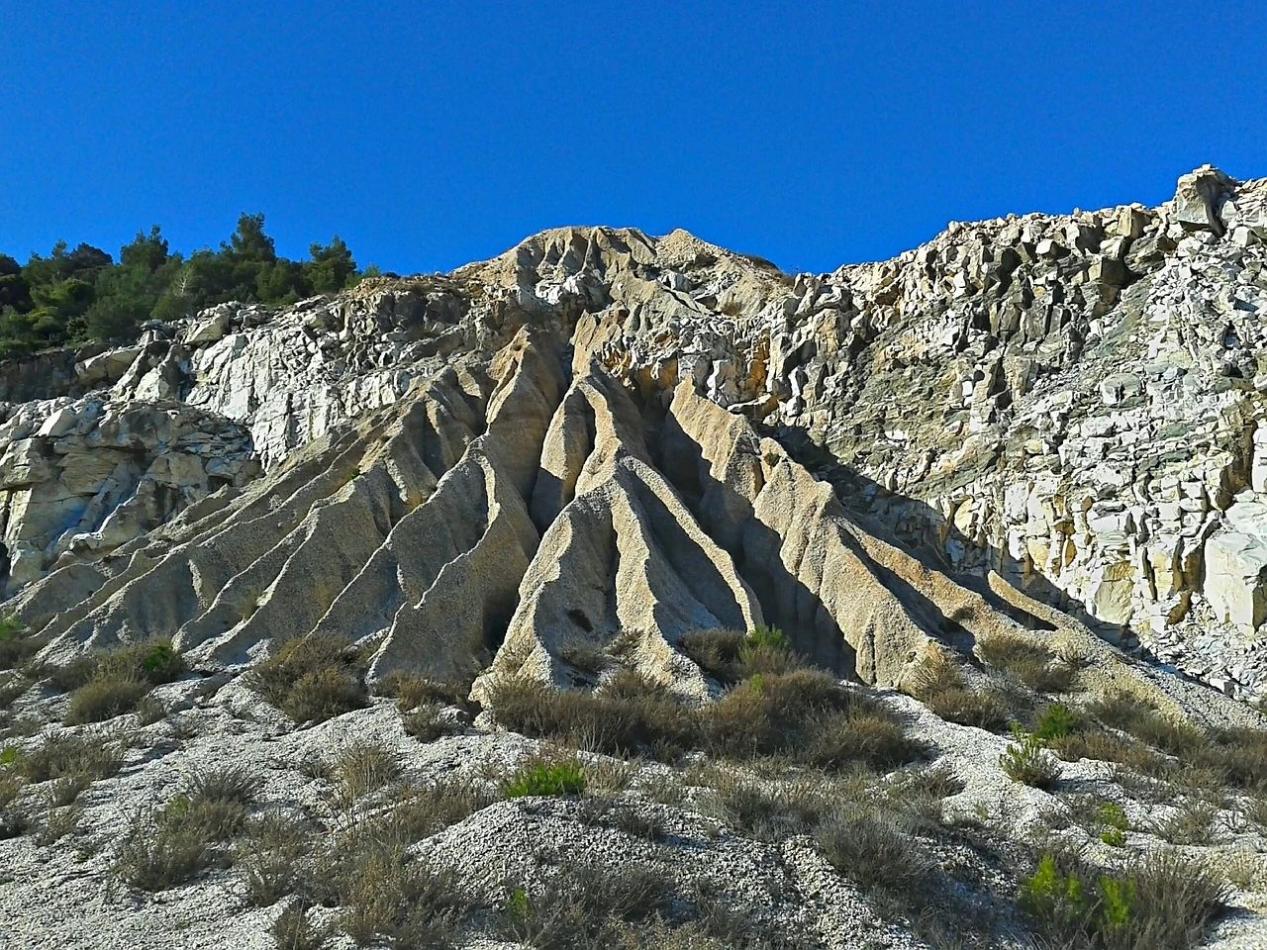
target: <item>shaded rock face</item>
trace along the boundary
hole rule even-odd
[[[891,261],[796,277],[676,231],[662,238],[606,228],[545,231],[499,257],[443,276],[369,281],[338,298],[309,300],[281,312],[224,304],[183,325],[155,325],[136,346],[86,357],[37,393],[24,375],[5,384],[30,402],[10,404],[0,437],[10,608],[49,637],[53,653],[174,632],[181,647],[208,664],[238,665],[292,637],[333,632],[373,648],[372,677],[415,668],[449,676],[518,672],[562,685],[586,680],[569,658],[629,639],[637,666],[685,695],[706,696],[710,684],[674,646],[689,629],[777,624],[815,659],[870,682],[894,685],[927,650],[962,649],[998,628],[1028,627],[1055,637],[1133,639],[1229,691],[1257,693],[1267,678],[1258,642],[1267,611],[1267,406],[1260,391],[1263,316],[1267,314],[1267,181],[1238,183],[1210,167],[1183,176],[1170,203],[952,225],[934,240]]]
[[[64,555],[70,558],[106,552],[166,522],[190,503],[219,490],[239,489],[260,472],[247,431],[231,421],[179,403],[89,397],[76,400],[58,399],[18,405],[0,428],[6,447],[0,459],[0,489],[9,590],[38,578]]]

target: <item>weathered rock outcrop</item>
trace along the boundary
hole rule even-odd
[[[656,239],[630,229],[555,229],[449,276],[369,280],[350,293],[281,310],[223,304],[187,324],[152,324],[134,347],[72,357],[50,354],[47,389],[23,369],[0,374],[10,398],[0,435],[7,587],[15,609],[61,648],[177,631],[184,647],[211,663],[242,663],[263,644],[324,629],[376,644],[375,676],[419,664],[452,673],[501,648],[496,664],[564,683],[575,674],[565,656],[635,630],[648,634],[638,663],[693,695],[706,687],[670,647],[693,626],[779,623],[825,661],[891,683],[928,642],[967,640],[1009,616],[982,581],[1021,589],[1111,638],[1147,649],[1232,692],[1258,693],[1267,683],[1263,625],[1267,614],[1267,411],[1262,318],[1267,312],[1267,181],[1238,183],[1208,166],[1183,177],[1167,204],[954,224],[932,241],[891,261],[791,277],[764,261],[727,252],[680,231]]]

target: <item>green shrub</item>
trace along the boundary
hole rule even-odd
[[[519,769],[503,783],[502,792],[508,798],[535,796],[579,795],[585,791],[586,777],[583,767],[576,761],[535,762]]]
[[[743,649],[771,649],[787,652],[791,650],[791,643],[783,631],[778,628],[760,625],[749,631],[741,647],[741,660]]]
[[[1114,802],[1103,802],[1096,811],[1096,820],[1101,824],[1114,829],[1125,831],[1130,830],[1130,824],[1125,812],[1120,805]]]
[[[1060,770],[1057,761],[1047,751],[1041,739],[1033,735],[1017,735],[1017,741],[1009,745],[1007,749],[999,758],[999,763],[1008,776],[1017,781],[1036,788],[1047,789],[1054,787],[1059,778]]]
[[[1119,848],[1124,846],[1126,842],[1126,832],[1120,828],[1107,828],[1100,833],[1099,839],[1105,844],[1111,847]]]
[[[1081,718],[1069,707],[1063,704],[1052,704],[1041,710],[1033,731],[1036,736],[1046,742],[1069,736],[1079,729],[1081,724]]]

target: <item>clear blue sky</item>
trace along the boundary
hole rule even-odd
[[[303,257],[309,242],[341,233],[361,262],[403,272],[435,270],[494,255],[535,230],[563,224],[633,225],[658,234],[682,226],[708,240],[770,258],[788,270],[827,270],[844,262],[885,257],[922,242],[952,220],[1166,199],[1178,174],[1209,160],[1237,177],[1267,176],[1267,3],[884,3],[866,4],[544,3],[31,3],[0,0],[0,249],[23,258],[63,237],[115,251],[139,229],[158,222],[178,250],[214,245],[229,234],[240,211],[262,211],[282,253]]]

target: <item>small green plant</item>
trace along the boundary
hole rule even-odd
[[[145,678],[154,685],[171,682],[181,675],[186,668],[183,660],[168,641],[160,641],[144,649],[140,658],[140,669]]]
[[[536,762],[520,769],[503,784],[503,793],[508,798],[536,796],[580,795],[585,791],[586,777],[583,767],[577,761]]]
[[[1133,882],[1105,876],[1100,878],[1098,886],[1100,905],[1098,909],[1101,929],[1110,933],[1123,931],[1132,919],[1135,900],[1135,891]]]
[[[1052,789],[1058,781],[1060,770],[1058,762],[1046,749],[1041,739],[1034,735],[1017,734],[1016,739],[999,758],[999,763],[1008,776],[1017,781],[1036,788],[1045,789]]]
[[[794,652],[790,640],[779,628],[759,626],[748,632],[739,650],[738,659],[741,674],[751,677],[762,674],[775,674],[786,673],[804,665]]]
[[[1046,742],[1068,736],[1075,732],[1080,727],[1080,718],[1069,706],[1062,704],[1053,704],[1044,708],[1040,713],[1034,729],[1034,735]]]
[[[9,745],[0,750],[0,767],[11,767],[17,764],[21,757],[21,751],[15,746]]]
[[[1097,822],[1107,827],[1121,831],[1130,831],[1130,823],[1125,812],[1121,806],[1115,802],[1103,802],[1096,811],[1095,816]]]
[[[1099,839],[1105,844],[1111,847],[1119,848],[1124,846],[1126,842],[1126,835],[1123,830],[1115,828],[1108,828],[1101,832]]]
[[[1075,928],[1087,913],[1088,901],[1083,880],[1075,874],[1063,874],[1054,856],[1047,854],[1042,857],[1035,872],[1021,884],[1018,902],[1024,911],[1053,929],[1065,930]]]

